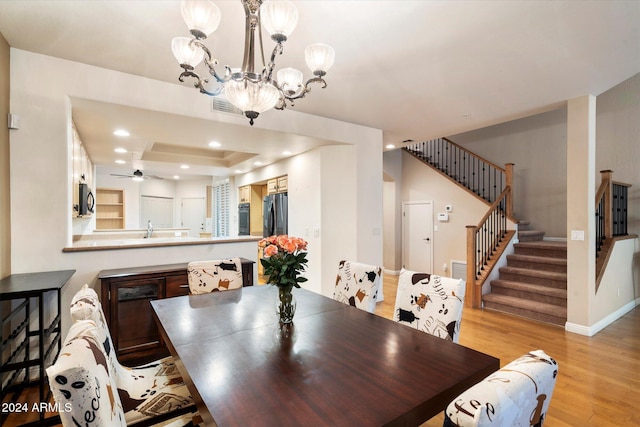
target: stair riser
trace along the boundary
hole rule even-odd
[[[567,250],[546,249],[523,247],[518,247],[517,244],[514,248],[514,253],[522,255],[527,255],[547,257],[565,259],[567,259]]]
[[[508,259],[507,265],[510,267],[524,268],[533,270],[537,271],[541,271],[554,272],[566,274],[567,273],[567,269],[566,265],[549,264],[541,262],[535,262],[518,260]]]
[[[520,234],[518,238],[519,241],[522,242],[543,241],[544,233],[539,233],[541,234],[534,234],[525,236]]]
[[[524,309],[519,308],[491,302],[485,302],[484,308],[503,312],[517,315],[523,317],[540,321],[560,326],[564,326],[566,322],[566,318],[559,317]]]
[[[561,298],[548,295],[541,294],[533,292],[529,292],[521,290],[517,290],[493,285],[492,288],[492,293],[501,295],[510,296],[531,301],[555,305],[562,307],[567,307],[567,302],[566,298]]]
[[[556,280],[543,277],[539,277],[524,275],[500,271],[500,279],[513,281],[525,283],[530,284],[546,286],[555,288],[560,289],[567,289],[567,284],[566,280]]]

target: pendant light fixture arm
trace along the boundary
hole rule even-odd
[[[210,51],[207,46],[203,44],[200,38],[194,37],[189,44],[190,46],[199,48],[203,51],[205,55],[203,61],[207,68],[208,68],[209,74],[215,78],[217,82],[223,84],[231,79],[231,69],[227,66],[225,66],[225,73],[223,77],[220,77],[216,71],[215,66],[219,64],[218,60],[212,56]],[[210,92],[201,90],[202,93],[210,94]],[[215,92],[218,94],[221,93],[221,90]],[[205,84],[207,81],[205,79]]]
[[[275,67],[275,59],[277,55],[281,55],[283,52],[283,40],[277,42],[272,52],[270,60],[267,66],[264,71],[263,76],[264,79],[268,80],[272,79],[273,70]]]
[[[280,103],[274,108],[279,110],[283,110],[286,106],[285,100],[289,101],[291,106],[293,106],[296,99],[300,99],[305,97],[311,90],[310,84],[317,83],[321,84],[323,89],[327,87],[327,83],[323,78],[319,77],[315,77],[308,80],[304,84],[300,86],[299,90],[294,92],[290,91],[285,91],[279,87],[281,91],[283,96]]]
[[[196,82],[194,82],[194,87],[198,89],[201,93],[206,94],[212,96],[217,96],[221,94],[223,90],[222,86],[216,90],[212,92],[205,89],[205,84],[208,83],[208,79],[203,79],[196,73],[190,70],[189,71],[186,67],[182,67],[186,70],[182,72],[178,78],[180,82],[184,82],[184,77],[192,77],[196,79]]]

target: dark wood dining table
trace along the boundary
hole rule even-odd
[[[297,307],[293,325],[280,326],[275,313],[276,288],[269,286],[255,286],[237,290],[156,300],[151,303],[160,331],[194,399],[206,426],[417,426],[443,410],[457,395],[499,368],[499,359],[333,300],[305,289],[294,289]]]

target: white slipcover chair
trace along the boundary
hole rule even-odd
[[[191,294],[200,294],[241,288],[243,285],[241,262],[239,258],[198,261],[188,263],[187,269],[189,288]]]
[[[399,277],[394,313],[394,320],[435,336],[458,343],[464,302],[465,288],[465,280],[448,278],[426,273],[421,273],[403,269]]]
[[[375,311],[378,293],[380,288],[381,282],[382,269],[378,266],[371,265],[344,260],[341,260],[339,265],[335,288],[333,294],[333,299],[372,313]]]
[[[194,412],[185,417],[185,424],[192,418],[196,411],[192,398],[171,356],[167,357],[133,368],[122,366],[117,359],[112,340],[101,305],[96,292],[85,284],[74,296],[71,303],[70,311],[72,321],[92,320],[97,328],[98,339],[107,358],[114,387],[113,391],[119,398],[127,425],[149,421],[152,425],[154,419],[165,418],[171,414],[178,416],[184,413]]]
[[[96,324],[90,320],[83,320],[73,324],[69,330],[56,362],[46,370],[53,397],[59,408],[59,415],[64,427],[82,425],[88,420],[92,420],[95,426],[127,426],[122,405],[116,391],[116,386],[113,376],[113,371],[108,361],[100,340]]]
[[[555,360],[541,350],[536,350],[522,356],[503,367],[472,387],[466,390],[450,403],[446,409],[444,427],[542,427],[552,396],[558,373],[558,366]]]

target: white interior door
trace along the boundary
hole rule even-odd
[[[182,227],[188,228],[190,229],[189,234],[192,237],[199,237],[199,233],[205,231],[206,211],[206,202],[204,198],[182,198],[182,209],[181,213],[182,223]]]
[[[433,269],[432,249],[433,237],[433,204],[430,200],[426,202],[421,202],[403,203],[403,267],[406,269],[421,272],[432,273]]]

